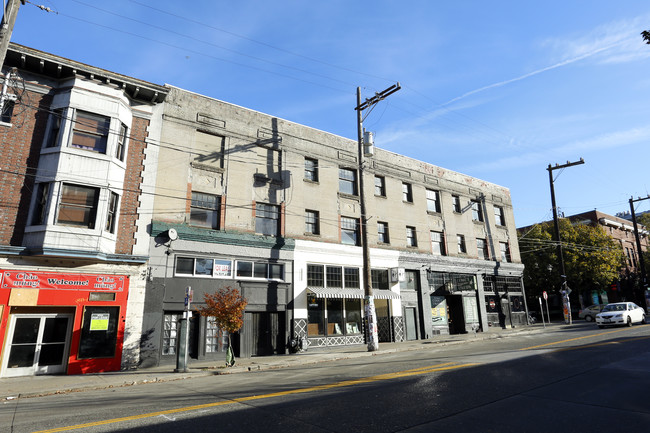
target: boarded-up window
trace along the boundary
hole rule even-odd
[[[217,168],[222,168],[223,155],[224,137],[199,131],[196,131],[193,149],[194,162],[204,165],[208,165]]]

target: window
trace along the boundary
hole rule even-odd
[[[126,125],[120,122],[120,130],[117,139],[117,145],[115,155],[115,157],[121,161],[124,161],[126,145],[127,144],[128,130]]]
[[[381,176],[375,176],[374,180],[375,190],[375,195],[378,196],[382,197],[386,197],[385,180],[385,178]]]
[[[478,257],[479,259],[488,260],[490,259],[489,255],[488,246],[486,239],[477,238],[477,247]]]
[[[387,269],[371,269],[371,284],[373,289],[382,290],[389,290],[389,284],[388,279],[389,273]]]
[[[0,121],[7,124],[11,123],[11,120],[13,113],[15,105],[15,101],[11,100],[5,99],[2,108],[2,112],[0,117]],[[8,95],[6,96],[10,96],[12,95]]]
[[[36,199],[34,209],[32,216],[31,225],[41,225],[46,224],[47,220],[47,206],[49,199],[50,183],[39,183],[37,186]]]
[[[407,226],[406,229],[406,238],[407,242],[406,242],[408,247],[417,247],[417,242],[416,229],[413,227]]]
[[[472,220],[478,222],[482,222],[483,220],[483,215],[481,207],[481,203],[475,200],[472,200],[471,203],[472,216]]]
[[[404,202],[413,203],[412,188],[411,184],[407,183],[402,183],[402,197]]]
[[[207,316],[206,319],[205,348],[205,352],[208,353],[225,352],[228,346],[228,332],[219,328],[216,323],[216,318],[212,316]]]
[[[100,153],[106,153],[106,149],[110,122],[110,118],[77,110],[73,127],[73,134],[71,144],[72,147],[88,150]]]
[[[384,222],[378,222],[378,242],[381,243],[385,244],[389,244],[389,242],[388,223]]]
[[[87,187],[78,185],[64,184],[62,186],[58,212],[57,224],[84,227],[94,229],[96,217],[99,195],[99,188]]]
[[[255,223],[255,232],[261,234],[271,236],[278,236],[280,231],[279,218],[279,206],[261,203],[257,203],[255,207],[256,218]]]
[[[318,160],[310,158],[305,158],[305,170],[304,179],[310,181],[314,182],[318,182],[319,178],[318,173]]]
[[[64,113],[62,109],[56,109],[52,114],[50,118],[50,125],[47,140],[45,146],[46,148],[56,147],[58,144],[58,140],[62,122]]]
[[[439,213],[440,211],[439,192],[434,190],[426,189],[427,209],[428,212],[432,212]]]
[[[498,206],[494,206],[495,223],[499,226],[505,226],[505,220],[504,211],[502,207]]]
[[[510,256],[509,247],[507,242],[499,242],[501,261],[506,262],[510,262]]]
[[[360,289],[359,268],[352,268],[336,266],[327,266],[321,265],[307,264],[307,287],[326,287]]]
[[[219,208],[220,197],[219,196],[196,192],[192,192],[192,197],[190,211],[190,224],[194,226],[209,228],[218,230],[220,221]]]
[[[308,306],[308,336],[325,335],[325,303],[323,298],[318,298],[312,294],[308,294],[307,298]]]
[[[179,324],[180,314],[164,314],[163,329],[162,354],[165,355],[172,355],[176,354],[177,340]]]
[[[461,213],[462,209],[461,205],[460,196],[456,195],[452,195],[452,199],[453,211],[457,213]]]
[[[308,336],[338,336],[346,334],[359,334],[361,331],[361,302],[359,299],[319,298],[312,294],[308,294],[307,298],[308,306]]]
[[[343,168],[339,168],[339,191],[346,194],[355,195],[357,194],[356,177],[356,171],[351,169]]]
[[[466,252],[466,248],[464,235],[457,235],[457,250],[459,254],[465,254]]]
[[[110,192],[110,196],[108,204],[107,215],[105,230],[110,233],[115,233],[116,224],[118,207],[119,199],[119,195],[113,192]]]
[[[307,265],[307,286],[316,287],[325,287],[324,267],[320,265]]]
[[[79,338],[78,359],[101,358],[109,358],[115,355],[118,333],[119,307],[99,306],[84,306],[83,321]],[[95,325],[99,319],[102,324],[101,329],[97,329],[92,325]],[[48,347],[44,345],[43,350]],[[41,363],[43,358],[41,355]]]
[[[341,240],[342,244],[360,246],[360,232],[359,221],[357,218],[341,217]]]
[[[194,259],[192,258],[181,257],[177,257],[176,262],[176,274],[180,274],[193,275],[194,271]]]
[[[326,266],[326,275],[327,287],[339,288],[343,288],[343,276],[342,267]]]
[[[344,270],[344,287],[347,288],[359,289],[360,287],[359,268],[349,268],[345,267]]]
[[[236,277],[253,278],[275,280],[284,280],[284,264],[259,262],[241,261],[237,261],[236,268]]]
[[[307,234],[311,234],[315,235],[319,234],[319,212],[311,210],[306,210],[305,219],[305,225],[306,223],[305,231]]]
[[[208,258],[176,257],[176,269],[175,271],[177,275],[184,275],[206,277],[228,278],[232,277],[232,261]]]
[[[443,233],[441,232],[431,231],[430,233],[432,248],[432,253],[436,255],[446,255],[446,251],[445,249]]]

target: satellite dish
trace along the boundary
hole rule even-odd
[[[176,240],[178,239],[178,235],[177,231],[173,228],[169,228],[167,232],[168,232],[168,238],[172,241]]]

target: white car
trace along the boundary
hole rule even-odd
[[[596,322],[599,328],[611,325],[624,325],[631,326],[635,323],[645,324],[645,310],[634,303],[630,302],[620,302],[618,303],[612,303],[607,305],[603,308],[602,312],[596,315]]]

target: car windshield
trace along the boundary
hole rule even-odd
[[[621,304],[610,304],[606,306],[605,306],[602,311],[604,312],[611,311],[625,311],[625,305]]]

